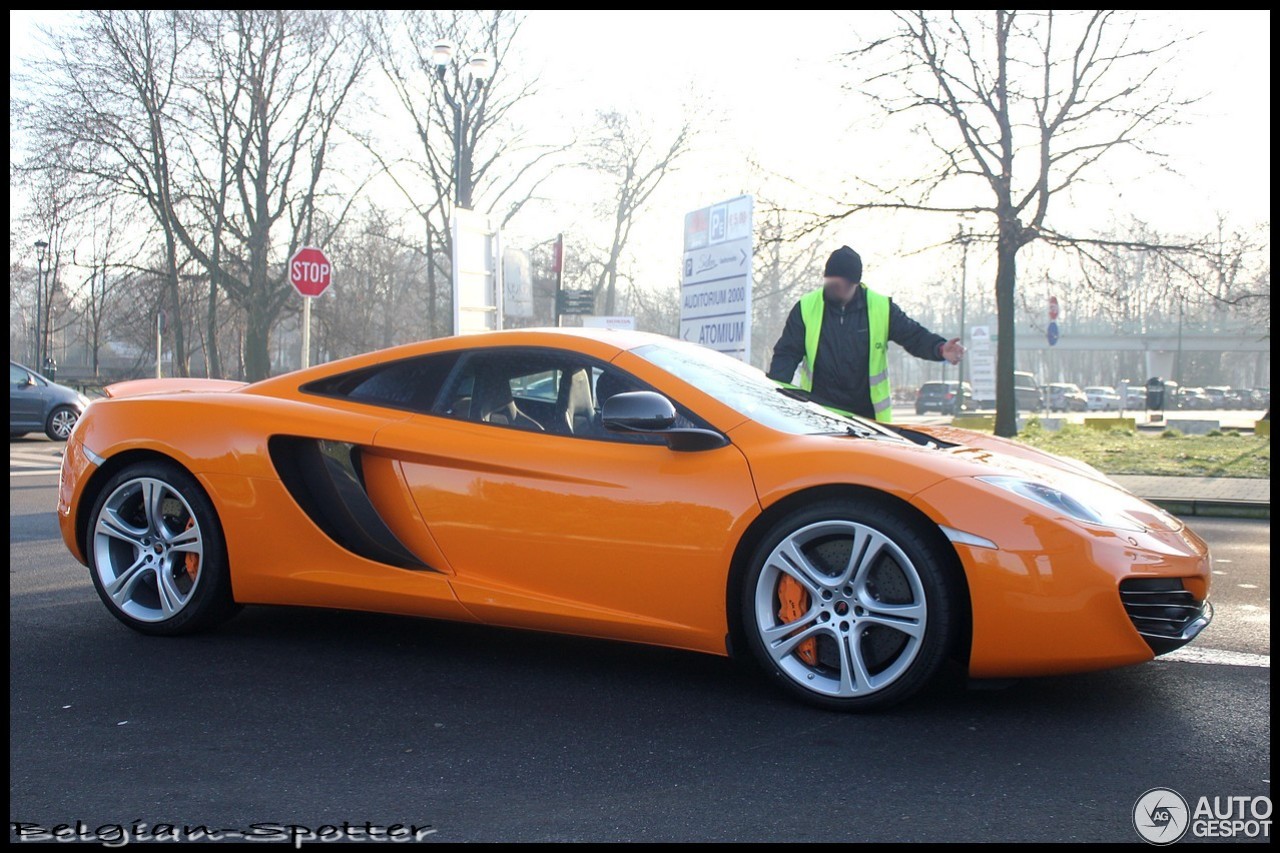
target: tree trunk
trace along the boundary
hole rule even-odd
[[[91,331],[91,360],[94,378],[99,376],[99,364],[101,321],[102,306],[105,301],[106,279],[106,268],[104,263],[101,289],[95,297],[94,291],[97,269],[91,271],[90,285]]]
[[[218,349],[217,302],[218,289],[215,276],[211,274],[210,279],[206,324],[206,376],[210,378],[221,378],[222,373]]]
[[[997,382],[995,435],[1005,437],[1017,436],[1017,413],[1014,374],[1016,367],[1015,312],[1016,258],[1019,228],[1016,220],[1006,221],[1000,221],[997,251],[996,296],[998,341],[997,348],[996,376]]]
[[[270,374],[270,348],[271,314],[258,297],[261,292],[255,292],[254,296],[246,307],[246,328],[244,342],[244,361],[245,377],[247,381],[254,382],[267,378]]]
[[[181,310],[181,298],[178,273],[176,240],[171,228],[165,227],[166,251],[166,287],[169,297],[171,311],[167,328],[173,355],[172,365],[175,374],[180,377],[188,377],[189,370]]]

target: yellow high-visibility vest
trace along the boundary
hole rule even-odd
[[[888,371],[887,350],[889,334],[890,302],[889,298],[865,286],[869,328],[868,374],[871,400],[876,421],[891,423],[891,385]],[[812,392],[813,368],[816,360],[825,306],[824,289],[816,289],[800,299],[801,315],[805,328],[805,358],[796,373],[800,388]]]

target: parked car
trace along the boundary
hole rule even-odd
[[[1022,371],[1016,371],[1014,375],[1015,383],[1016,407],[1018,411],[1038,411],[1043,408],[1044,402],[1040,387],[1033,374]],[[966,408],[990,410],[995,408],[997,402],[993,399],[972,399],[965,403]]]
[[[21,364],[11,361],[11,389],[10,428],[11,438],[17,438],[36,431],[43,431],[51,440],[65,441],[89,403],[88,398],[73,389],[53,382]]]
[[[1175,392],[1176,408],[1186,410],[1206,410],[1212,408],[1211,401],[1202,388],[1190,387],[1182,387]]]
[[[972,397],[971,386],[966,382],[962,383],[953,380],[925,382],[920,388],[915,401],[915,410],[918,416],[930,411],[946,414],[954,414],[962,410],[963,401]]]
[[[1072,412],[1077,411],[1086,411],[1088,407],[1087,395],[1074,383],[1052,383],[1047,386],[1046,400],[1048,408],[1052,411]]]
[[[1247,389],[1229,388],[1226,393],[1223,407],[1228,409],[1241,410],[1253,408],[1253,403],[1252,392]]]
[[[1209,402],[1209,408],[1216,409],[1225,409],[1230,407],[1229,397],[1231,392],[1230,388],[1226,386],[1209,386],[1203,390]]]
[[[1129,381],[1125,384],[1124,405],[1124,409],[1144,409],[1146,406],[1147,395],[1146,394],[1145,383]]]
[[[1043,408],[1043,398],[1040,391],[1039,384],[1032,373],[1019,371],[1014,373],[1017,408],[1023,410],[1037,411]]]
[[[1087,410],[1092,411],[1118,411],[1121,407],[1121,399],[1113,386],[1091,386],[1084,389],[1087,400]]]

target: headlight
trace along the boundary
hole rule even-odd
[[[987,476],[977,478],[983,482],[1002,488],[1080,522],[1111,528],[1138,531],[1143,529],[1143,525],[1123,513],[1119,507],[1100,507],[1096,509],[1058,489],[1038,481],[1010,476]]]

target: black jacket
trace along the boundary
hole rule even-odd
[[[868,379],[869,327],[865,288],[859,287],[847,307],[826,297],[813,379],[812,397],[816,402],[874,419]],[[783,332],[775,346],[768,377],[777,381],[791,382],[798,366],[805,358],[805,329],[799,302],[790,313]],[[918,358],[942,361],[941,349],[946,339],[931,332],[909,317],[891,300],[890,305],[889,338]]]

